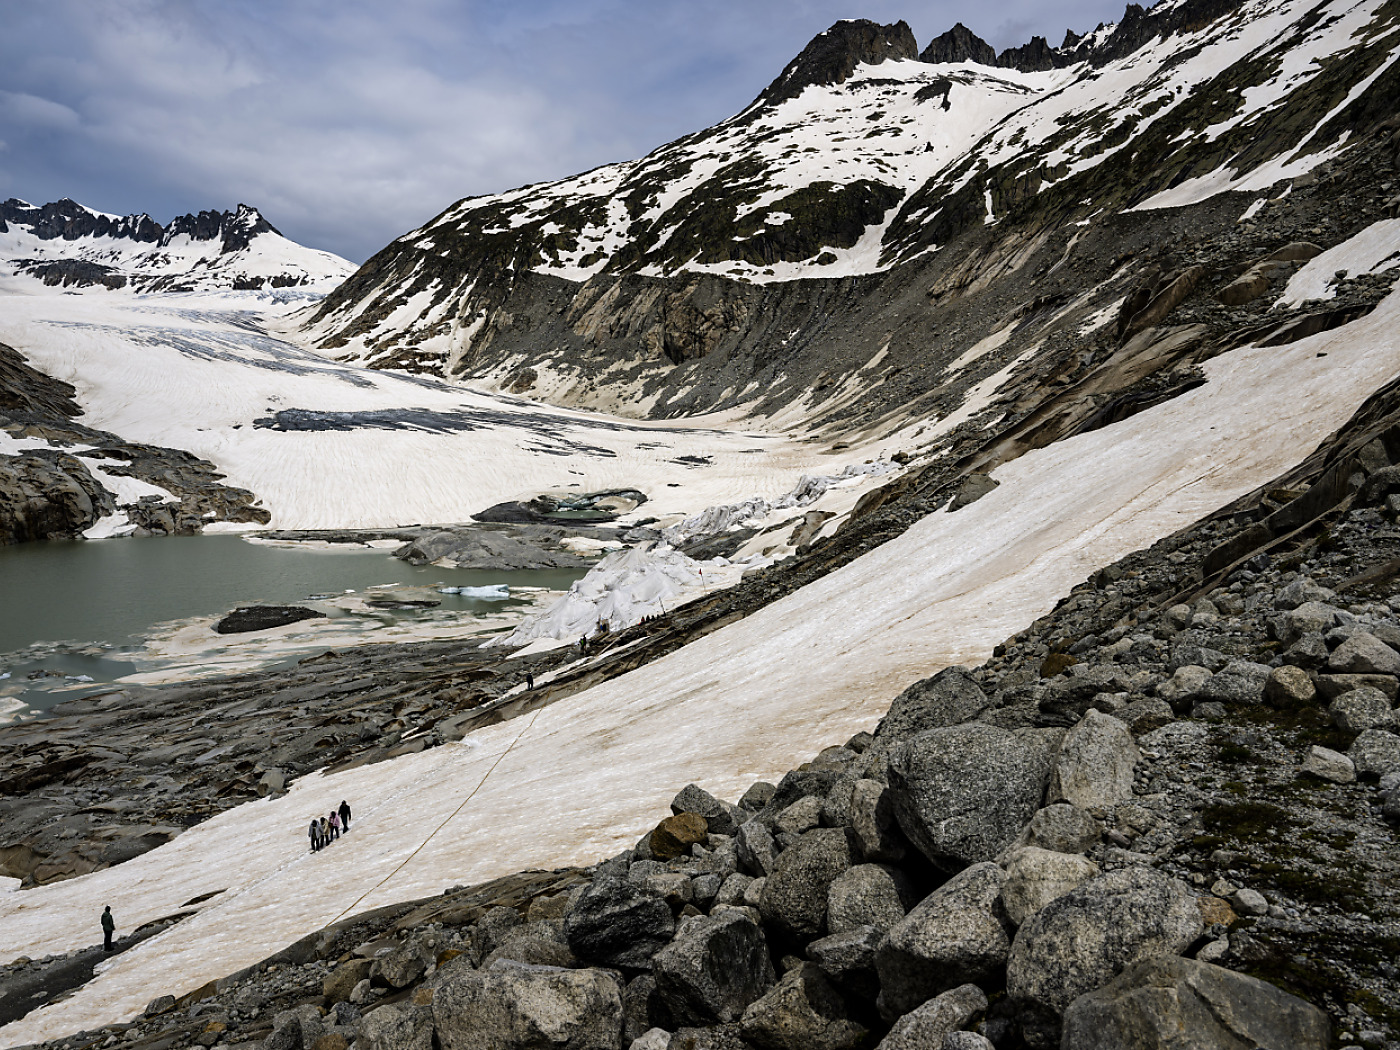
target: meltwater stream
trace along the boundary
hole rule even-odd
[[[290,547],[250,543],[238,537],[218,535],[21,544],[0,549],[0,677],[0,721],[25,708],[43,709],[153,665],[142,643],[154,633],[168,632],[171,622],[219,616],[243,604],[309,604],[330,614],[329,625],[361,630],[360,642],[375,642],[374,629],[472,620],[518,607],[527,588],[567,589],[583,570],[489,571],[410,566],[381,549]],[[378,609],[354,616],[325,602],[385,586],[422,588],[439,606],[430,610]],[[512,596],[504,600],[438,592],[437,587],[483,588],[505,584]],[[226,636],[231,642],[256,649],[259,635]],[[307,653],[286,651],[287,658]]]

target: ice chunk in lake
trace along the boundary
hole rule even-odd
[[[510,587],[505,584],[474,586],[444,586],[436,588],[441,594],[455,594],[468,598],[491,601],[510,599]]]

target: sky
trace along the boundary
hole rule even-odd
[[[842,17],[909,22],[921,47],[960,19],[1000,50],[1041,34],[1057,45],[1068,27],[1081,32],[1122,15],[1114,0],[1005,0],[977,11],[945,0],[394,0],[0,0],[0,195],[41,203],[67,196],[104,212],[149,214],[162,224],[181,213],[251,204],[291,239],[359,261],[465,196],[492,193],[636,157],[742,110],[814,36]]]

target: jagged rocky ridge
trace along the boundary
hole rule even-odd
[[[127,288],[141,292],[176,292],[213,289],[250,290],[323,286],[350,273],[354,266],[336,256],[297,245],[287,239],[254,208],[240,203],[235,211],[207,211],[179,216],[164,227],[146,215],[115,216],[97,212],[67,198],[39,206],[13,198],[0,203],[0,258],[14,273],[33,275],[49,286]]]
[[[1252,204],[1313,208],[1322,228],[1304,238],[1329,248],[1343,226],[1375,217],[1394,193],[1371,181],[1356,182],[1371,216],[1298,194],[1309,175],[1348,165],[1349,148],[1390,134],[1392,8],[1376,3],[1350,8],[1225,3],[1166,3],[1090,33],[1060,54],[1067,66],[1035,72],[977,63],[973,38],[956,32],[917,59],[906,27],[842,22],[814,42],[745,112],[636,161],[497,196],[467,199],[385,248],[322,303],[306,328],[324,349],[370,363],[457,375],[539,398],[639,415],[675,416],[711,408],[746,408],[763,414],[797,402],[821,422],[853,413],[890,426],[931,411],[956,362],[991,331],[1017,324],[997,362],[1082,339],[1080,330],[1127,293],[1156,252],[1224,232]],[[1217,290],[1247,258],[1241,253],[1210,259],[1200,290]]]
[[[729,803],[689,786],[634,849],[586,870],[531,872],[354,917],[304,938],[266,961],[180,996],[158,995],[140,1019],[44,1045],[79,1050],[117,1037],[133,1047],[228,1046],[292,1050],[571,1046],[616,1050],[974,1047],[1159,1047],[1184,1027],[1201,1045],[1392,1046],[1400,1027],[1394,960],[1400,937],[1393,826],[1400,821],[1400,523],[1400,395],[1392,383],[1299,467],[1195,525],[1100,570],[976,669],[948,668],[899,695],[878,728]],[[64,974],[83,974],[82,954],[10,965],[5,982],[53,995]],[[122,945],[198,912],[198,900]]]
[[[0,433],[11,439],[27,440],[35,446],[14,455],[0,454],[0,545],[43,539],[76,538],[106,517],[124,514],[127,525],[140,534],[186,534],[200,532],[211,521],[268,523],[270,516],[251,492],[222,484],[216,466],[187,452],[125,441],[117,435],[85,426],[75,419],[83,413],[73,398],[76,389],[31,367],[17,350],[0,343]],[[134,478],[165,491],[170,498],[150,494],[127,503],[103,485],[90,466],[115,476]]]

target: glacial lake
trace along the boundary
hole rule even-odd
[[[411,630],[415,622],[467,621],[522,605],[519,588],[567,589],[585,570],[481,571],[410,565],[390,556],[390,548],[275,546],[249,542],[232,535],[42,542],[0,547],[0,676],[0,721],[18,701],[40,710],[151,666],[141,642],[172,623],[200,617],[218,617],[243,604],[311,604],[325,608],[324,601],[383,587],[425,588],[440,605],[430,610],[373,610],[371,627],[395,626]],[[513,591],[506,600],[435,592],[438,586],[483,588],[505,584]],[[258,633],[218,637],[210,640],[228,639],[246,648],[258,646]],[[331,626],[367,620],[330,607]],[[279,661],[288,664],[308,654],[302,651]],[[360,642],[376,642],[370,631]]]

